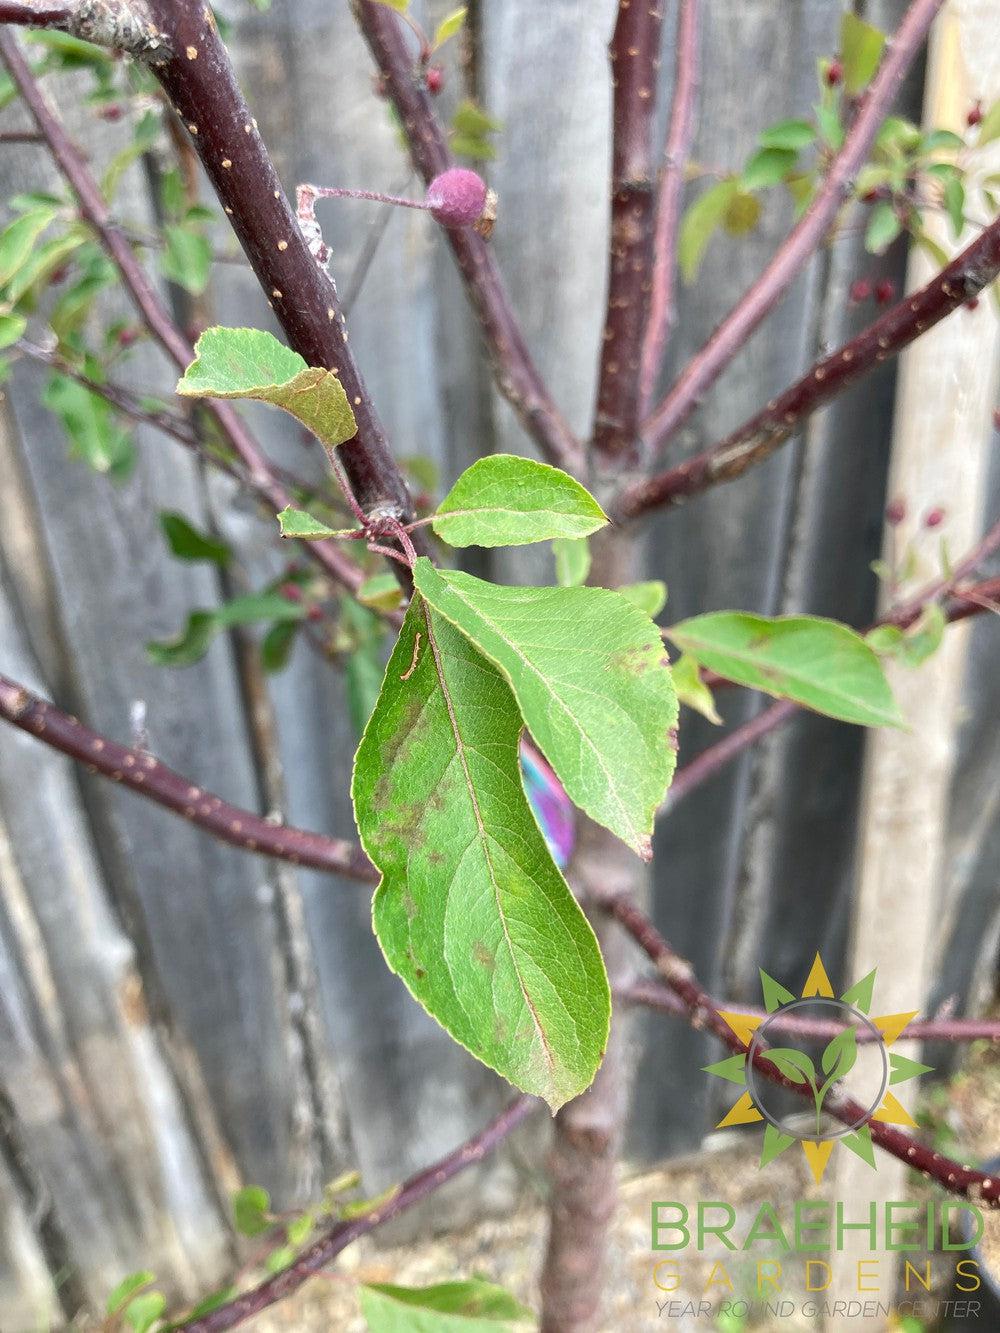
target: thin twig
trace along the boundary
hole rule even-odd
[[[943,0],[912,0],[875,76],[859,103],[855,119],[809,208],[779,248],[765,269],[686,366],[676,382],[643,424],[642,433],[651,453],[656,453],[694,411],[704,395],[745,344],[762,320],[768,315],[815,252],[849,192],[856,175],[865,162],[879,128],[887,114]]]
[[[18,3],[13,0],[5,0],[0,5],[0,22],[25,26],[66,27],[70,20],[74,6],[70,4],[57,5],[41,3],[32,3],[28,0]]]
[[[956,258],[924,286],[906,298],[848,342],[815,363],[799,380],[726,438],[665,471],[629,486],[614,503],[612,517],[619,521],[636,518],[654,508],[676,503],[715,485],[735,479],[766,458],[799,431],[809,416],[891,357],[897,355],[928,330],[975,297],[1000,274],[1000,218],[992,223]]]
[[[593,443],[598,458],[636,460],[636,440],[640,411],[640,360],[651,287],[655,201],[653,134],[663,5],[621,0],[609,50],[613,92],[611,207],[608,290],[599,371]]]
[[[576,473],[582,468],[583,449],[557,407],[532,360],[512,309],[492,250],[472,228],[450,229],[445,231],[482,332],[492,362],[497,386],[516,411],[525,429],[550,461]],[[376,0],[352,0],[353,11],[378,67],[385,90],[397,111],[415,167],[426,183],[454,165],[447,140],[417,73],[396,13]]]
[[[749,1051],[716,1010],[712,998],[701,986],[688,963],[675,953],[653,924],[631,900],[619,895],[602,900],[601,905],[628,933],[653,963],[666,984],[682,1001],[693,1026],[710,1031],[732,1051],[743,1054]],[[870,1119],[861,1105],[846,1095],[827,1103],[827,1108],[836,1118],[849,1125],[867,1124],[874,1142],[913,1169],[934,1180],[950,1193],[967,1197],[989,1208],[1000,1208],[1000,1180],[946,1158],[892,1125]],[[753,1056],[754,1068],[771,1081],[808,1095],[808,1088],[783,1078],[761,1048]]]
[[[188,422],[178,414],[166,409],[154,410],[143,404],[138,395],[113,381],[98,382],[80,371],[54,352],[23,339],[15,345],[16,352],[69,378],[103,399],[134,422],[151,426],[168,435],[191,450],[198,451],[198,444]],[[235,478],[241,479],[235,469],[219,460],[217,464]]]
[[[247,851],[336,874],[370,884],[377,882],[378,875],[358,844],[280,824],[230,804],[167,767],[148,751],[126,747],[89,729],[78,720],[4,675],[0,675],[0,718],[125,787],[179,815],[219,839]]]
[[[1000,1021],[987,1019],[936,1019],[914,1020],[906,1025],[904,1040],[939,1041],[960,1043],[984,1040],[1000,1043]],[[769,1029],[806,1038],[829,1039],[842,1032],[844,1025],[831,1020],[798,1017],[797,1013],[768,1015],[765,1010],[736,1001],[711,999],[711,1003],[717,1012],[724,1011],[769,1020]],[[644,1006],[677,1016],[687,1016],[688,1010],[682,999],[666,985],[653,980],[639,980],[613,989],[613,996],[619,1003]],[[878,1034],[865,1026],[855,1028],[858,1044],[880,1040]]]
[[[651,407],[657,374],[662,364],[670,330],[675,318],[675,295],[678,231],[686,168],[693,142],[698,81],[698,52],[699,0],[680,0],[678,21],[675,87],[659,190],[653,248],[654,256],[648,319],[642,345],[640,379],[640,411],[646,415]]]
[[[357,1218],[336,1223],[304,1250],[290,1266],[206,1315],[173,1326],[181,1333],[221,1333],[235,1327],[285,1298],[314,1276],[354,1241],[421,1202],[446,1183],[493,1152],[541,1103],[522,1094],[516,1098],[482,1130],[436,1162],[408,1179],[386,1201]]]

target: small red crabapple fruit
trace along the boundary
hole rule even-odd
[[[481,177],[471,169],[455,167],[449,169],[435,177],[429,184],[425,198],[425,202],[435,219],[446,227],[462,227],[475,224],[482,216],[488,200],[487,186]]]
[[[279,590],[281,596],[289,602],[298,603],[302,601],[302,594],[300,588],[293,582],[287,582],[282,584]]]
[[[429,66],[426,71],[425,76],[425,81],[428,92],[432,95],[436,95],[441,92],[444,86],[444,72],[442,68],[438,66]]]
[[[893,300],[895,295],[895,286],[891,279],[885,278],[877,282],[874,292],[876,302],[881,305],[887,304]]]
[[[976,310],[979,305],[979,297],[972,297],[964,303],[966,309],[972,311]]]
[[[925,528],[932,529],[939,527],[945,519],[945,509],[940,506],[936,506],[927,513],[924,519]]]
[[[967,113],[966,120],[967,126],[971,128],[980,124],[983,119],[983,114],[981,101],[977,100]]]
[[[844,68],[842,62],[839,58],[834,58],[827,67],[825,73],[825,78],[826,82],[829,87],[834,87],[838,86],[842,83],[844,75]]]
[[[98,112],[99,117],[108,122],[116,122],[120,120],[124,113],[122,107],[118,104],[109,104]]]
[[[904,521],[907,513],[906,503],[903,498],[899,497],[889,502],[886,506],[885,513],[885,521],[891,526],[896,527]]]
[[[311,622],[316,622],[322,619],[323,612],[319,606],[313,605],[307,610],[307,619]]]
[[[871,284],[867,279],[859,278],[852,282],[849,295],[852,303],[859,303],[865,301],[871,296],[872,290]]]
[[[122,348],[126,348],[132,345],[138,340],[141,335],[140,330],[134,326],[126,326],[120,330],[117,336],[118,343]]]

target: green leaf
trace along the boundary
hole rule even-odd
[[[979,127],[979,132],[977,140],[977,146],[982,146],[1000,137],[1000,99],[990,106],[984,115]]]
[[[777,123],[762,132],[759,138],[760,145],[765,148],[774,148],[798,151],[812,143],[816,136],[816,126],[809,121],[798,119],[789,119]]]
[[[162,1316],[166,1308],[166,1298],[161,1292],[149,1292],[138,1296],[125,1308],[124,1315],[125,1321],[134,1333],[147,1333]]]
[[[528,1323],[534,1324],[532,1314],[503,1289],[478,1278],[419,1288],[410,1288],[384,1284],[367,1284],[358,1287],[359,1302],[370,1333],[510,1333]]]
[[[108,1297],[106,1304],[106,1314],[111,1315],[116,1314],[128,1300],[144,1287],[155,1281],[155,1274],[150,1271],[141,1271],[128,1275],[120,1281]]]
[[[291,1266],[296,1258],[296,1252],[293,1247],[285,1245],[277,1247],[267,1257],[265,1261],[265,1268],[267,1272],[273,1275]]]
[[[791,1082],[801,1085],[816,1081],[816,1071],[809,1055],[794,1048],[771,1048],[761,1053],[763,1058],[775,1065],[783,1076]]]
[[[236,1293],[236,1287],[228,1286],[212,1293],[201,1300],[188,1314],[185,1321],[200,1318],[232,1300]]]
[[[787,698],[832,717],[862,725],[902,725],[901,718],[876,654],[860,635],[841,623],[817,617],[795,616],[771,618],[735,612],[710,613],[681,622],[665,631],[669,639],[703,665],[728,679],[775,696]]]
[[[436,535],[454,547],[520,545],[561,537],[582,537],[605,525],[608,519],[599,505],[581,484],[560,469],[526,458],[502,453],[480,459],[462,473],[436,512],[432,523]]]
[[[35,248],[11,279],[7,287],[7,300],[14,305],[32,288],[39,285],[56,270],[63,266],[68,257],[84,244],[83,233],[79,230],[72,230]]]
[[[502,128],[502,122],[490,116],[472,100],[464,99],[457,106],[452,118],[452,128],[462,134],[478,137],[498,133]]]
[[[745,166],[741,178],[742,187],[746,190],[755,190],[779,184],[795,165],[799,153],[795,149],[772,147],[765,147],[754,153]]]
[[[97,471],[119,480],[127,475],[134,461],[134,451],[130,435],[116,425],[110,405],[102,398],[68,377],[56,374],[48,382],[42,396],[42,403],[58,416],[71,444],[71,456],[80,457]]]
[[[345,643],[345,680],[348,709],[355,732],[359,738],[364,730],[378,700],[384,674],[383,655],[384,628],[379,618],[363,606],[345,598],[340,604]],[[395,587],[396,605],[400,599],[401,591],[392,574],[377,577],[390,579]]]
[[[964,140],[957,134],[949,130],[936,129],[922,136],[920,148],[925,153],[931,153],[945,151],[959,152],[966,146]]]
[[[8,347],[15,343],[24,333],[27,322],[23,316],[12,313],[0,314],[0,349]]]
[[[843,144],[845,132],[838,108],[835,104],[821,104],[815,107],[815,112],[821,136],[825,144],[834,151],[838,151]]]
[[[894,207],[888,201],[881,201],[874,205],[871,211],[865,233],[865,249],[871,253],[882,254],[899,235],[902,229],[901,223]]]
[[[451,146],[455,154],[478,159],[491,159],[495,157],[495,150],[489,138],[502,130],[502,122],[491,117],[472,101],[467,99],[460,102],[453,116]]]
[[[591,567],[591,556],[588,539],[584,538],[558,538],[553,540],[552,545],[557,583],[563,587],[579,586],[585,583]]]
[[[377,0],[378,4],[379,2],[401,14],[404,14],[408,12],[410,0]]]
[[[951,177],[946,181],[944,189],[944,202],[950,221],[954,237],[958,239],[961,235],[965,225],[965,188],[961,179],[957,175]]]
[[[785,179],[784,185],[791,195],[794,205],[794,215],[797,220],[806,210],[813,197],[815,187],[814,176],[810,173],[794,173]]]
[[[356,755],[352,791],[360,840],[383,876],[372,905],[375,930],[390,968],[402,978],[417,1001],[465,1048],[512,1083],[558,1107],[590,1085],[602,1057],[609,1025],[610,997],[602,960],[591,928],[552,859],[524,796],[518,760],[521,716],[505,680],[450,623],[418,595],[413,598],[387,668],[381,693]]]
[[[287,1225],[287,1237],[290,1244],[296,1247],[302,1246],[312,1233],[315,1225],[315,1219],[311,1213],[305,1212]]]
[[[736,193],[729,202],[723,220],[723,226],[728,234],[738,236],[746,234],[754,229],[759,221],[762,209],[759,199],[753,194],[741,190]]]
[[[905,631],[894,625],[881,625],[870,631],[865,637],[866,641],[877,654],[899,660],[905,666],[918,667],[938,650],[942,641],[947,621],[939,604],[930,602],[924,609],[918,621]]]
[[[496,586],[460,572],[438,572],[426,558],[419,558],[414,573],[416,587],[436,611],[453,623],[508,679],[528,729],[573,801],[648,860],[654,815],[665,794],[674,770],[674,751],[667,738],[677,719],[677,703],[658,628],[619,593],[601,588],[520,588]]]
[[[841,54],[844,70],[844,87],[847,94],[854,95],[866,87],[877,70],[886,40],[885,34],[859,18],[849,10],[844,12],[841,23]]]
[[[713,233],[721,224],[732,199],[739,189],[737,179],[728,179],[716,183],[696,199],[685,211],[678,234],[678,260],[682,278],[686,284],[692,283],[697,276],[705,251]]]
[[[260,647],[262,668],[271,675],[284,669],[288,662],[299,628],[298,621],[278,621],[273,624],[262,639]]]
[[[463,6],[451,12],[441,20],[435,32],[432,49],[436,50],[459,32],[465,22],[467,15],[467,7]]]
[[[319,540],[339,536],[339,532],[306,512],[287,505],[277,516],[282,537],[312,540]]]
[[[697,661],[688,654],[682,654],[672,668],[672,676],[679,703],[699,713],[714,724],[719,725],[723,722],[716,709],[712,692],[702,679]]]
[[[667,601],[667,585],[658,579],[620,586],[617,590],[619,594],[634,605],[647,616],[654,618],[662,611]]]
[[[308,367],[302,357],[265,331],[252,329],[229,329],[215,327],[202,334],[195,347],[196,357],[178,384],[177,391],[181,396],[256,399],[284,409],[303,423],[324,444],[333,448],[356,435],[356,421],[341,382],[330,370]]]
[[[238,625],[255,623],[261,621],[297,621],[304,617],[307,609],[301,604],[287,599],[276,592],[249,593],[234,599],[216,610],[196,610],[189,615],[185,628],[174,640],[152,641],[146,644],[146,652],[154,663],[161,666],[181,667],[192,665],[203,657],[215,636],[224,629]]]
[[[0,236],[0,287],[5,287],[31,255],[39,238],[56,216],[57,210],[52,207],[41,207],[24,214],[9,224]]]
[[[193,295],[199,295],[205,291],[210,277],[213,258],[211,243],[203,231],[197,228],[181,224],[168,224],[164,229],[165,247],[161,257],[161,271],[165,277]]]
[[[250,1237],[260,1235],[271,1226],[269,1215],[271,1204],[267,1190],[259,1186],[248,1186],[235,1193],[232,1202],[234,1223],[240,1234]]]
[[[361,605],[375,610],[388,611],[395,610],[402,602],[402,590],[397,579],[390,572],[369,577],[357,590],[356,599]]]
[[[178,558],[188,561],[208,561],[225,567],[231,557],[231,551],[225,543],[199,532],[182,514],[174,511],[162,511],[159,516],[160,525],[172,554]]]

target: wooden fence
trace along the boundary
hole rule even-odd
[[[334,1173],[356,1165],[374,1193],[458,1142],[496,1106],[503,1090],[415,1006],[384,966],[370,931],[368,894],[356,886],[248,857],[62,759],[20,732],[0,730],[0,1326],[8,1333],[34,1329],[83,1295],[98,1303],[122,1273],[149,1266],[178,1292],[204,1291],[232,1259],[226,1195],[241,1182],[262,1183],[282,1206],[310,1199]],[[301,647],[284,673],[264,682],[245,640],[221,637],[201,663],[179,671],[153,667],[143,644],[176,633],[191,607],[208,606],[273,570],[269,525],[230,487],[164,438],[142,431],[138,464],[129,482],[115,486],[70,458],[56,421],[39,405],[40,376],[18,365],[0,429],[0,668],[121,740],[142,715],[149,749],[207,789],[314,829],[351,835],[348,777],[354,743],[339,677]],[[844,958],[851,926],[862,731],[805,715],[691,797],[659,828],[652,898],[657,923],[715,991],[750,1000],[758,966],[794,984],[820,947],[831,970]],[[585,431],[592,408],[605,285],[611,0],[479,0],[477,77],[483,104],[504,123],[490,177],[502,200],[495,247],[532,349],[575,428]],[[653,526],[646,557],[648,575],[669,583],[671,620],[705,609],[808,610],[862,625],[872,617],[895,386],[889,366],[812,422],[805,436],[739,482],[672,511]],[[427,217],[398,210],[351,315],[353,345],[398,455],[429,454],[446,482],[479,453],[531,448],[492,388],[450,259]],[[371,96],[371,66],[343,0],[275,0],[268,15],[227,0],[236,62],[287,189],[304,180],[393,190],[411,175],[385,107]],[[841,5],[833,0],[711,0],[705,7],[697,160],[735,168],[767,124],[812,106],[818,54],[836,49]],[[995,620],[973,630],[931,1005],[991,972],[997,931],[998,771],[1000,691]],[[814,355],[871,316],[845,299],[855,275],[902,277],[902,252],[874,262],[849,235],[815,261],[683,435],[685,450],[714,439],[787,383]],[[669,1019],[643,1019],[629,1152],[646,1159],[694,1146],[712,1122],[704,1038]],[[713,241],[701,281],[682,295],[671,368],[697,348],[788,229],[790,211],[774,200],[754,235]],[[240,554],[238,575],[179,563],[167,553],[156,519],[168,507],[223,535]],[[218,323],[268,325],[269,310],[247,271],[225,265],[211,294]],[[378,211],[350,200],[324,210],[337,276],[351,274]],[[435,1212],[436,1223],[510,1202],[518,1177],[509,1159],[492,1165]],[[40,148],[4,146],[0,170],[8,194],[55,180]],[[98,163],[121,142],[121,130],[74,111],[62,89],[63,114]],[[305,471],[321,465],[273,413],[255,418],[269,450]],[[549,580],[548,556],[535,550],[491,562],[499,577]],[[170,388],[171,372],[152,352],[128,364],[129,383]],[[720,733],[686,714],[681,757],[690,758]],[[735,691],[723,701],[727,729],[760,708],[760,698]],[[871,0],[856,9],[889,28],[904,8],[899,0]],[[131,217],[149,210],[144,177],[137,167],[125,192]],[[920,74],[905,92],[910,113],[919,115]],[[667,22],[663,66],[672,66],[673,22]]]

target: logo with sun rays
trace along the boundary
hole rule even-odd
[[[814,1178],[819,1184],[838,1140],[876,1170],[870,1121],[913,1127],[917,1124],[890,1089],[932,1069],[888,1049],[899,1040],[917,1011],[870,1018],[875,986],[875,969],[837,998],[818,953],[799,998],[761,970],[765,1014],[718,1011],[720,1016],[748,1050],[707,1067],[704,1071],[745,1089],[717,1128],[764,1122],[764,1139],[759,1166],[763,1168],[796,1142],[800,1142]],[[830,1103],[843,1102],[845,1092],[860,1109],[846,1122],[829,1114]],[[787,1085],[805,1096],[806,1114],[793,1115]],[[786,1081],[784,1086],[773,1084],[759,1066],[763,1061],[773,1065]]]

